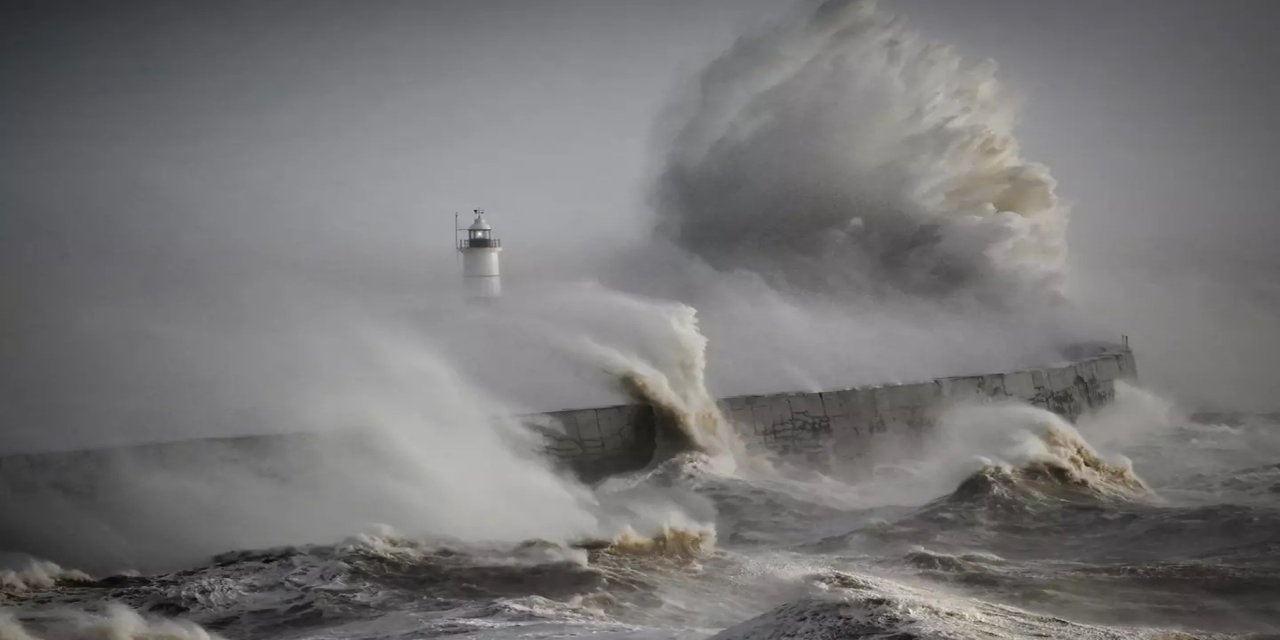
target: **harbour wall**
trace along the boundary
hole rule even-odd
[[[1091,344],[1076,345],[1064,351],[1064,362],[1043,367],[977,375],[948,377],[908,384],[881,385],[805,393],[786,393],[731,397],[718,401],[721,412],[737,431],[749,449],[819,464],[851,466],[860,458],[889,446],[900,447],[921,439],[935,421],[939,411],[954,402],[977,398],[1022,400],[1073,421],[1091,409],[1102,407],[1114,399],[1116,381],[1136,378],[1137,368],[1133,354],[1126,345]],[[680,439],[680,429],[665,415],[644,404],[558,411],[525,418],[526,422],[544,435],[550,455],[588,480],[645,467],[673,439]]]
[[[1074,420],[1086,411],[1103,406],[1113,399],[1116,381],[1137,376],[1133,353],[1121,345],[1074,346],[1059,364],[1010,372],[940,378],[912,384],[880,385],[807,393],[786,393],[730,397],[719,401],[720,410],[750,449],[818,464],[856,466],[857,460],[890,445],[909,444],[925,434],[941,408],[954,401],[977,397],[1024,400]],[[343,446],[356,451],[366,443],[362,433],[261,435],[178,441],[103,449],[0,455],[0,507],[6,499],[47,493],[91,499],[110,491],[112,479],[130,470],[194,468],[225,463],[273,477],[290,475],[289,460],[310,460],[307,451],[315,451],[318,459],[337,437]],[[563,467],[588,480],[639,469],[680,448],[684,437],[673,419],[645,404],[635,404],[566,410],[521,417],[525,424],[543,435],[546,452]]]
[[[0,455],[0,512],[25,515],[0,522],[0,550],[21,550],[52,559],[72,562],[82,550],[61,547],[49,531],[64,526],[100,526],[106,540],[117,525],[150,514],[147,500],[155,500],[163,511],[166,503],[208,483],[214,492],[201,498],[216,510],[217,487],[294,485],[304,487],[330,480],[336,463],[355,473],[384,461],[387,443],[373,442],[362,429],[337,432],[248,436],[146,444],[103,449]],[[1126,347],[1075,348],[1060,364],[1009,372],[941,378],[913,384],[883,385],[808,393],[785,393],[725,398],[719,404],[727,421],[737,428],[749,448],[857,474],[872,466],[858,463],[859,458],[872,455],[879,461],[911,453],[894,448],[921,439],[947,403],[972,398],[1009,398],[1027,401],[1074,420],[1086,411],[1103,406],[1114,398],[1116,381],[1137,376],[1133,354]],[[566,468],[589,480],[643,468],[680,449],[682,432],[671,418],[645,404],[637,404],[560,411],[521,418],[545,437],[545,449]],[[103,547],[84,552],[99,562],[107,561]],[[289,508],[324,508],[320,505],[283,505]]]

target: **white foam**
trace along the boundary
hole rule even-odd
[[[42,560],[30,560],[24,568],[16,570],[0,570],[0,593],[22,594],[34,590],[51,588],[61,581],[88,581],[92,579],[86,574],[77,570],[64,568],[55,563]]]
[[[814,12],[745,38],[706,69],[692,93],[684,123],[673,136],[660,189],[660,224],[665,234],[722,270],[748,269],[785,286],[836,292],[895,291],[936,295],[966,291],[1003,300],[1033,290],[1059,291],[1065,266],[1067,209],[1054,194],[1055,183],[1045,167],[1022,159],[1014,132],[1016,103],[996,78],[994,63],[967,64],[951,51],[924,39],[868,2],[828,0]]]
[[[63,617],[39,620],[39,633],[34,633],[17,620],[12,614],[0,611],[0,640],[219,640],[220,636],[210,633],[195,623],[142,615],[120,603],[107,604],[103,613],[79,612],[68,612]]]

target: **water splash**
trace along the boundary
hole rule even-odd
[[[9,640],[219,640],[220,636],[210,633],[195,623],[142,615],[126,606],[117,603],[107,604],[104,613],[72,612],[61,618],[51,621],[41,621],[39,630],[28,628],[7,612],[0,612],[0,639]]]
[[[627,392],[637,399],[650,404],[684,435],[693,449],[724,463],[726,471],[732,471],[734,464],[751,458],[739,435],[721,410],[706,384],[706,357],[707,339],[699,330],[696,310],[688,305],[653,301],[615,294],[614,303],[632,306],[636,320],[643,317],[657,322],[657,328],[650,331],[652,338],[625,347],[621,344],[607,344],[589,337],[584,339],[587,349],[606,371],[617,378]]]
[[[1127,460],[1107,462],[1068,425],[1047,421],[1041,425],[1037,440],[1028,442],[1030,450],[1024,458],[1013,464],[994,463],[987,465],[961,483],[949,499],[965,501],[983,500],[989,503],[993,500],[1016,503],[1020,507],[1026,507],[1029,500],[1036,503],[1051,500],[1073,503],[1142,501],[1154,497],[1152,491],[1136,474]]]
[[[707,526],[698,529],[667,525],[647,536],[629,528],[625,529],[611,540],[605,542],[591,541],[579,544],[585,548],[599,549],[602,553],[626,556],[659,556],[685,560],[691,560],[701,556],[714,548],[716,538],[714,529]]]
[[[750,270],[783,287],[846,293],[894,291],[935,296],[965,292],[1005,302],[1021,291],[1059,292],[1065,265],[1067,210],[1054,194],[1055,182],[1044,166],[1023,160],[1013,130],[1017,105],[996,78],[994,63],[967,64],[949,49],[928,42],[868,1],[828,0],[809,16],[740,40],[702,73],[682,125],[674,135],[658,185],[659,232],[721,270]]]
[[[16,570],[8,569],[0,571],[0,601],[6,596],[22,596],[32,591],[50,588],[59,583],[87,582],[91,580],[90,576],[78,570],[65,568],[55,563],[41,560],[30,560],[23,569]]]

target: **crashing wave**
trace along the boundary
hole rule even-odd
[[[193,622],[142,615],[126,606],[117,603],[107,604],[103,613],[72,612],[56,619],[43,619],[25,625],[8,612],[0,612],[0,639],[7,640],[219,640],[220,636],[211,633]]]
[[[906,554],[903,559],[908,564],[922,570],[955,573],[984,571],[987,567],[1004,564],[1006,560],[994,554],[983,552],[975,552],[952,554],[929,550],[923,547],[916,547]]]
[[[1124,629],[1081,624],[1004,605],[912,587],[886,580],[831,571],[812,576],[812,581],[824,594],[787,603],[761,615],[724,630],[711,640],[773,640],[779,638],[804,638],[808,640],[834,640],[838,638],[960,640],[978,637],[999,638],[1033,637],[1070,639],[1085,638],[1105,639],[1162,638],[1177,637],[1160,630]]]
[[[88,582],[92,580],[88,575],[78,570],[64,568],[53,562],[37,560],[32,560],[21,570],[0,570],[0,599],[6,596],[20,596],[38,590],[51,588],[59,584]]]
[[[590,349],[608,372],[615,376],[632,397],[653,407],[664,423],[678,430],[674,435],[681,440],[672,451],[659,452],[658,457],[667,457],[689,450],[706,454],[716,461],[724,472],[733,473],[741,463],[757,470],[770,468],[766,461],[749,453],[745,444],[732,424],[724,415],[706,384],[706,352],[708,341],[699,329],[696,309],[683,304],[669,304],[657,310],[665,315],[667,333],[664,340],[646,356],[590,340]],[[640,310],[639,303],[622,298]],[[654,311],[647,306],[642,309],[650,314]]]
[[[693,106],[674,135],[658,185],[659,232],[720,270],[749,270],[780,286],[829,292],[903,292],[926,295],[945,295],[965,291],[1004,301],[1020,290],[1060,291],[1065,267],[1067,210],[1054,194],[1055,182],[1045,167],[1022,159],[1014,131],[1016,104],[997,80],[993,63],[967,64],[947,48],[926,41],[868,1],[829,0],[804,19],[742,39],[704,71],[689,103]]]
[[[1042,447],[1019,465],[988,464],[970,476],[948,497],[948,501],[970,504],[981,503],[994,507],[1026,506],[1048,502],[1063,502],[1072,503],[1145,501],[1155,496],[1126,461],[1115,463],[1106,461],[1073,429],[1059,421],[1046,421],[1037,436]]]
[[[625,556],[659,556],[680,559],[693,559],[701,556],[714,548],[716,539],[714,529],[708,528],[697,530],[671,526],[664,526],[661,530],[647,536],[628,528],[609,541],[588,541],[577,543],[579,547],[590,549],[606,554],[613,554]]]

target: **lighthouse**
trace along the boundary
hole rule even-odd
[[[501,296],[500,263],[501,241],[492,235],[492,227],[484,218],[484,211],[476,208],[474,222],[467,229],[457,229],[458,232],[465,232],[465,237],[457,238],[457,247],[462,256],[464,284],[468,297],[492,299]]]

